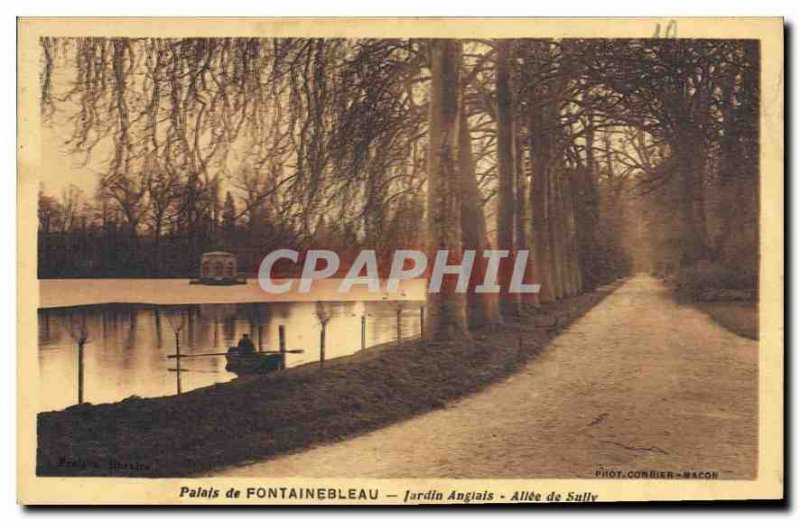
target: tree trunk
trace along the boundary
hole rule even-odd
[[[552,183],[552,191],[550,195],[550,208],[552,209],[551,226],[551,239],[553,243],[554,271],[557,277],[557,281],[555,285],[557,298],[561,299],[567,296],[568,291],[567,274],[567,265],[564,244],[565,233],[564,224],[564,216],[562,200],[562,191],[561,187],[563,172],[558,168],[551,177]]]
[[[428,209],[428,245],[429,259],[434,260],[437,250],[450,250],[450,263],[461,262],[461,222],[460,181],[457,170],[459,86],[459,72],[461,53],[460,43],[451,39],[437,39],[431,41],[431,87],[429,125],[428,175],[427,205]],[[455,276],[444,277],[440,293],[428,293],[427,338],[436,341],[454,338],[465,335],[467,330],[465,294],[457,294]]]
[[[515,164],[516,192],[516,225],[515,230],[517,251],[530,250],[530,245],[528,229],[530,222],[528,199],[528,186],[524,161],[524,141],[517,131],[515,135],[515,152],[516,160]],[[534,284],[534,277],[532,261],[533,254],[529,253],[523,279],[524,284]],[[539,302],[537,293],[525,293],[520,295],[520,303],[527,306],[537,306]]]
[[[497,219],[497,249],[507,250],[512,254],[501,262],[499,281],[501,287],[500,300],[501,314],[505,317],[519,316],[519,295],[508,292],[513,268],[515,213],[515,164],[513,106],[510,78],[510,52],[508,40],[497,40],[496,93],[497,154],[498,182]]]
[[[156,224],[154,232],[155,269],[154,271],[157,276],[161,276],[164,271],[164,267],[163,250],[161,236],[162,233],[163,221],[160,213],[156,218]]]
[[[565,239],[566,257],[568,268],[569,295],[574,296],[580,293],[579,271],[578,266],[575,221],[574,193],[572,186],[572,179],[573,171],[569,169],[563,184],[563,203],[564,207],[566,235]]]
[[[539,303],[544,304],[553,301],[553,279],[551,271],[549,233],[547,223],[546,207],[548,178],[549,148],[549,137],[546,133],[541,131],[542,125],[541,117],[531,116],[529,126],[529,147],[531,159],[532,180],[530,188],[531,222],[532,235],[531,240],[535,254],[534,267],[535,280],[540,284]]]
[[[593,290],[596,285],[596,269],[597,263],[594,257],[598,254],[596,228],[599,217],[598,209],[599,203],[596,181],[597,164],[595,159],[594,150],[595,135],[593,114],[589,114],[588,118],[586,138],[586,169],[579,168],[576,174],[576,192],[575,196],[577,227],[578,254],[580,265],[582,286],[588,290]]]
[[[459,112],[458,137],[459,141],[458,152],[458,166],[461,183],[461,220],[462,242],[464,250],[475,250],[476,255],[467,295],[467,315],[469,327],[474,328],[497,320],[499,315],[496,296],[487,293],[479,294],[474,291],[475,287],[483,282],[486,270],[486,263],[482,253],[490,248],[482,202],[474,166],[474,160],[472,154],[470,129],[463,105]]]
[[[705,237],[705,216],[704,203],[702,195],[702,183],[705,161],[700,156],[703,152],[692,137],[679,138],[676,147],[677,162],[680,176],[680,215],[682,250],[681,263],[687,267],[697,261],[707,256],[707,245]]]

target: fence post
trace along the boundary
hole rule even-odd
[[[176,349],[176,381],[177,393],[179,396],[182,392],[181,377],[181,361],[180,342],[179,338],[181,333],[175,331]]]
[[[320,369],[323,369],[325,358],[325,345],[326,329],[326,325],[323,321],[320,336]]]
[[[213,347],[217,349],[219,342],[219,321],[216,317],[214,320],[213,327],[214,331],[213,336]]]
[[[78,403],[81,404],[83,403],[84,389],[84,355],[83,357],[84,344],[80,341],[78,344]]]
[[[402,346],[401,316],[402,308],[398,307],[396,311],[396,329],[397,343]]]
[[[279,325],[278,329],[279,337],[279,341],[280,363],[280,370],[286,369],[286,356],[285,333],[285,325]]]
[[[420,306],[420,339],[424,341],[425,329],[425,306]]]
[[[366,347],[366,316],[362,314],[361,319],[361,350],[364,350]]]

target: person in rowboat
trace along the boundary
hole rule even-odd
[[[240,355],[251,355],[255,353],[255,347],[248,334],[243,334],[240,340],[237,345]]]

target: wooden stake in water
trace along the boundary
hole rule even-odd
[[[286,355],[285,332],[285,326],[280,324],[278,329],[279,337],[279,350],[281,358],[280,359],[280,370],[286,369]]]
[[[420,339],[424,340],[425,328],[425,308],[424,306],[420,306]]]
[[[363,351],[366,347],[366,316],[362,314],[361,319],[361,348]]]
[[[176,383],[177,393],[179,396],[182,392],[181,379],[181,363],[180,340],[180,335],[179,331],[175,331],[176,349]]]
[[[320,334],[320,369],[322,369],[324,365],[325,357],[325,347],[326,329],[326,325],[323,321]]]
[[[68,332],[77,345],[78,381],[78,403],[81,404],[84,400],[84,349],[85,345],[90,342],[89,333],[85,323],[85,317],[82,317],[79,322],[72,323],[69,327]]]
[[[213,336],[213,343],[215,348],[218,347],[219,341],[218,342],[219,336],[219,321],[218,319],[214,319],[213,327],[214,331]]]
[[[322,370],[325,359],[325,345],[326,325],[330,318],[329,312],[326,309],[324,303],[317,301],[315,307],[315,313],[321,325],[320,336],[320,370]]]
[[[155,327],[155,331],[157,342],[158,347],[161,347],[162,332],[161,321],[161,317],[160,312],[158,308],[154,309]]]
[[[78,402],[79,404],[83,403],[84,389],[84,343],[79,342],[78,345]]]
[[[401,318],[402,308],[398,307],[396,311],[396,330],[397,342],[398,344],[402,344],[401,320]]]

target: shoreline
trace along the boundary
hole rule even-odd
[[[132,398],[114,404],[73,406],[62,411],[38,414],[37,474],[41,476],[81,476],[175,477],[197,475],[348,438],[445,406],[454,400],[477,391],[512,374],[523,363],[536,357],[557,335],[558,331],[591,309],[619,286],[619,282],[542,307],[536,315],[524,315],[520,321],[475,330],[469,340],[438,343],[410,340],[401,345],[390,343],[326,362],[323,370],[314,362],[276,373],[242,378],[174,396],[148,399]]]
[[[691,303],[696,308],[702,311],[716,323],[728,330],[742,337],[758,341],[759,339],[759,320],[758,303],[751,301],[700,301]]]
[[[38,309],[48,309],[117,304],[172,305],[229,304],[258,303],[282,303],[328,301],[350,302],[355,301],[398,301],[403,302],[425,300],[427,280],[423,279],[413,279],[400,281],[399,291],[395,293],[382,292],[371,292],[358,287],[346,293],[339,293],[337,289],[342,279],[322,279],[314,281],[313,291],[305,293],[292,291],[280,294],[264,292],[256,279],[248,279],[245,285],[220,286],[196,284],[189,284],[190,278],[180,279],[38,279],[39,293]],[[279,281],[298,279],[275,279]],[[381,288],[386,287],[383,280]]]
[[[662,278],[662,282],[668,285],[673,293],[673,297],[678,304],[692,307],[704,313],[710,320],[736,335],[753,340],[759,341],[759,300],[741,299],[711,299],[707,300],[694,298],[687,294],[678,291],[673,282]]]

